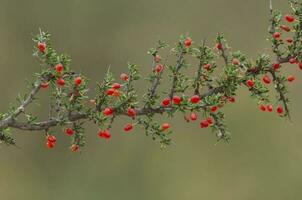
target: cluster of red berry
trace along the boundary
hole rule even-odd
[[[66,83],[63,77],[62,78],[62,74],[64,70],[64,66],[60,63],[59,63],[54,67],[57,74],[57,79],[56,81],[57,85],[61,86],[65,86]],[[39,48],[40,53],[44,54],[46,51],[46,43],[44,42],[39,42],[37,46],[38,50]],[[74,78],[74,84],[77,86],[81,85],[82,81],[82,78],[79,76],[78,76]],[[41,88],[48,88],[49,84],[49,82],[43,82],[40,84]]]

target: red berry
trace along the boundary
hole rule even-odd
[[[129,131],[133,129],[133,125],[131,123],[127,123],[124,127],[124,131],[128,132]]]
[[[114,90],[113,94],[112,95],[116,97],[119,97],[121,94],[122,93],[118,90]]]
[[[254,81],[250,79],[246,81],[246,85],[249,87],[253,87],[254,85]]]
[[[217,43],[216,46],[216,47],[218,50],[222,50],[222,48],[223,48],[221,43]]]
[[[64,86],[65,84],[65,80],[61,78],[57,79],[57,84],[60,86]]]
[[[65,131],[66,134],[71,136],[72,135],[74,134],[74,130],[71,128],[67,128]]]
[[[190,115],[190,119],[193,121],[197,120],[198,117],[196,113],[192,112]]]
[[[289,75],[287,79],[290,83],[291,82],[295,80],[295,77],[291,75],[290,76]]]
[[[283,112],[283,107],[279,105],[277,108],[277,112],[278,114],[282,114]]]
[[[302,71],[302,63],[299,63],[299,67]]]
[[[211,112],[216,112],[218,108],[217,106],[212,106],[211,108]]]
[[[163,66],[162,64],[158,64],[155,68],[155,71],[158,73],[162,72],[164,67]]]
[[[209,124],[207,120],[202,120],[200,123],[200,127],[202,128],[206,128],[210,125]]]
[[[266,107],[264,105],[260,105],[259,108],[261,111],[266,111]]]
[[[191,46],[192,44],[192,39],[188,37],[188,39],[187,37],[185,41],[184,42],[186,48],[187,46],[187,48]]]
[[[72,144],[71,147],[70,147],[72,152],[77,152],[79,150],[79,146],[76,144]]]
[[[181,103],[182,99],[182,98],[176,95],[173,97],[173,103],[177,105]]]
[[[109,107],[108,107],[104,109],[103,114],[106,116],[112,115],[113,113],[113,109]]]
[[[47,141],[52,142],[50,143],[55,143],[56,141],[56,137],[52,135],[48,135],[50,136],[47,136]]]
[[[208,63],[204,65],[204,69],[209,70],[211,69],[211,65],[212,64]]]
[[[45,53],[46,47],[46,43],[44,42],[39,42],[37,46],[39,50],[41,53]]]
[[[114,91],[115,93],[115,89],[111,88],[107,90],[106,93],[106,94],[110,96],[113,95]]]
[[[230,103],[235,103],[235,98],[233,97],[229,97],[228,99]]]
[[[123,73],[120,75],[120,79],[123,81],[128,81],[129,77],[127,74]]]
[[[275,39],[279,39],[281,35],[281,33],[279,32],[275,32],[273,35],[273,36]]]
[[[239,65],[240,62],[239,61],[237,58],[235,58],[232,60],[232,64],[235,65]]]
[[[298,63],[297,62],[296,58],[290,58],[289,62],[292,64]]]
[[[55,68],[58,73],[62,72],[63,70],[63,65],[60,63],[56,65]]]
[[[274,70],[276,70],[280,68],[280,63],[274,63],[273,66]]]
[[[168,123],[163,123],[162,125],[162,129],[163,131],[170,128],[170,124]]]
[[[44,82],[40,84],[41,88],[48,88],[49,84],[49,82]]]
[[[100,138],[109,139],[111,138],[111,135],[109,131],[107,130],[103,130],[105,131],[100,131],[98,134],[98,135]]]
[[[270,104],[271,105],[267,105],[267,110],[270,112],[274,111],[273,110],[273,106]]]
[[[121,87],[122,86],[118,83],[114,83],[112,86],[113,89],[120,89]]]
[[[267,75],[266,74],[263,78],[263,82],[266,84],[270,84],[271,80],[269,76]]]
[[[74,81],[75,85],[79,86],[82,82],[82,80],[80,76],[79,76],[75,78]]]
[[[292,15],[288,14],[286,15],[285,16],[285,20],[289,22],[290,23],[294,21],[295,19]]]
[[[49,149],[54,148],[55,144],[55,143],[47,141],[47,143],[46,144]]]
[[[194,104],[199,102],[200,100],[200,99],[199,95],[193,95],[190,100],[192,104],[193,103]]]
[[[159,62],[161,61],[161,57],[158,55],[157,54],[154,58],[154,61],[158,63]]]
[[[165,98],[162,102],[162,105],[165,106],[169,106],[170,104],[170,99],[169,98]]]
[[[293,39],[292,38],[288,38],[285,40],[289,43],[292,43],[293,41]]]
[[[131,108],[128,108],[128,116],[133,117],[137,116],[136,115],[136,113],[135,109]]]
[[[206,119],[209,125],[213,124],[213,119],[210,117]]]
[[[288,32],[290,31],[290,27],[289,27],[285,25],[281,25],[280,28],[285,31]]]

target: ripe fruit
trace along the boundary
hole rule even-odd
[[[123,81],[128,81],[129,77],[127,74],[123,73],[120,75],[120,79]]]
[[[216,47],[218,50],[222,50],[222,48],[223,48],[221,43],[217,43],[216,46]]]
[[[194,104],[199,102],[200,100],[200,99],[199,95],[193,95],[190,100],[192,104],[193,103]]]
[[[56,65],[55,68],[58,73],[62,72],[63,70],[63,65],[60,63]]]
[[[204,65],[204,69],[209,70],[211,69],[211,65],[212,64],[208,63]]]
[[[129,131],[133,129],[133,125],[131,123],[127,123],[124,127],[124,131],[128,132]]]
[[[294,81],[295,79],[296,78],[292,75],[288,76],[287,80],[290,82]]]
[[[44,82],[40,84],[41,88],[48,88],[49,84],[49,82]]]
[[[280,68],[280,63],[274,63],[273,66],[274,70],[276,70]]]
[[[251,88],[252,87],[254,86],[254,81],[250,79],[246,81],[246,85]]]
[[[114,90],[113,94],[112,95],[116,97],[119,97],[121,93],[119,90]]]
[[[63,78],[59,78],[58,80],[57,78],[57,84],[60,86],[64,86],[65,84],[65,80]]]
[[[47,144],[47,147],[51,149],[52,148],[55,146],[55,143],[47,141],[46,146]]]
[[[289,43],[292,43],[293,41],[293,39],[292,38],[288,38],[285,40]]]
[[[211,108],[211,112],[216,112],[218,108],[217,106],[212,106]]]
[[[209,125],[212,125],[213,123],[213,119],[210,117],[206,119]]]
[[[285,31],[288,32],[290,31],[290,27],[289,27],[285,25],[281,25],[280,28]]]
[[[270,84],[271,80],[269,76],[267,75],[266,74],[263,78],[263,82],[266,84]]]
[[[290,23],[294,21],[295,19],[292,15],[288,14],[286,15],[285,16],[285,20],[289,22]]]
[[[190,119],[193,121],[197,120],[198,117],[196,113],[192,112],[190,115]]]
[[[162,125],[162,129],[163,131],[169,129],[170,128],[170,124],[168,123],[163,123]]]
[[[302,71],[302,63],[299,63],[299,67]]]
[[[207,120],[202,120],[200,123],[200,127],[202,128],[206,128],[210,125],[209,124]]]
[[[176,95],[173,97],[173,103],[177,105],[181,103],[182,99],[182,98]]]
[[[108,107],[104,109],[103,114],[106,116],[112,115],[113,113],[113,109],[109,107]]]
[[[277,112],[278,114],[282,114],[283,112],[283,107],[279,105],[277,108]]]
[[[273,111],[273,107],[270,103],[268,106],[267,104],[267,108],[268,112],[272,112]]]
[[[235,58],[232,60],[232,64],[235,65],[239,65],[240,62],[239,61],[237,58]]]
[[[100,131],[98,134],[98,135],[100,138],[109,139],[111,138],[111,135],[109,131],[107,130],[103,130],[105,131]]]
[[[111,88],[107,90],[106,93],[106,94],[110,96],[113,95],[114,91],[115,93],[115,89]]]
[[[72,152],[77,152],[79,150],[79,146],[76,144],[72,144],[71,147],[70,147]]]
[[[235,98],[233,97],[229,97],[228,100],[230,103],[235,103]]]
[[[292,65],[293,64],[297,63],[297,62],[296,58],[290,58],[289,61]]]
[[[162,64],[158,64],[155,68],[155,71],[158,73],[162,72],[164,67],[163,66]]]
[[[45,53],[46,47],[46,43],[44,42],[39,42],[37,46],[39,50],[41,53]]]
[[[112,86],[113,89],[120,89],[121,87],[122,86],[118,83],[114,83]]]
[[[50,136],[47,136],[47,141],[53,143],[57,142],[56,141],[56,137],[52,135],[48,135]]]
[[[74,81],[75,85],[79,86],[82,82],[82,80],[80,76],[79,76],[75,78]]]
[[[186,37],[186,40],[184,42],[186,48],[190,47],[192,44],[192,39],[188,37],[187,39]]]
[[[71,128],[67,128],[65,131],[66,134],[71,136],[72,135],[74,134],[74,130]]]
[[[135,109],[131,108],[128,108],[128,116],[133,117],[137,116],[136,115],[136,113]]]
[[[169,106],[170,104],[170,99],[169,98],[165,98],[162,102],[162,105],[165,106]]]
[[[261,111],[266,111],[266,107],[264,105],[260,105],[259,108]]]
[[[281,33],[279,32],[275,32],[273,35],[273,36],[275,39],[279,39],[281,35]]]

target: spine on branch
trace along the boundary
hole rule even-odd
[[[302,5],[299,1],[291,0],[292,13],[282,16],[280,12],[274,11],[270,3],[270,17],[269,40],[272,45],[272,55],[260,54],[254,61],[239,51],[231,51],[223,35],[219,33],[213,46],[203,41],[199,44],[195,44],[190,37],[181,36],[175,47],[168,52],[177,59],[175,63],[169,63],[167,59],[161,59],[162,52],[168,48],[168,43],[159,40],[155,48],[151,48],[148,52],[152,60],[150,67],[150,73],[146,79],[151,85],[142,98],[136,93],[135,82],[141,78],[137,65],[128,63],[128,70],[117,78],[108,70],[102,81],[96,84],[96,97],[88,97],[88,78],[81,74],[73,71],[70,66],[71,60],[69,56],[57,53],[53,48],[50,42],[50,34],[42,30],[33,40],[35,44],[33,55],[40,61],[41,71],[35,75],[35,79],[31,85],[31,91],[23,97],[18,97],[19,104],[15,107],[11,107],[9,111],[0,115],[0,141],[9,144],[16,144],[11,134],[11,129],[20,129],[26,131],[39,131],[45,133],[47,146],[52,149],[55,145],[56,139],[50,128],[58,126],[64,127],[66,135],[71,136],[71,151],[79,151],[85,144],[85,133],[83,123],[91,122],[96,125],[96,135],[103,139],[111,139],[110,130],[115,120],[122,115],[129,117],[129,121],[123,128],[125,132],[130,132],[133,128],[142,127],[147,134],[164,146],[171,144],[171,135],[170,124],[166,121],[159,123],[154,119],[155,115],[160,114],[164,120],[171,119],[176,113],[181,113],[187,122],[199,120],[199,127],[204,128],[211,128],[219,141],[230,141],[230,134],[224,121],[223,107],[230,103],[234,103],[238,88],[243,87],[250,91],[250,96],[254,98],[261,111],[271,112],[275,110],[280,117],[290,118],[288,91],[288,84],[295,80],[294,76],[285,76],[286,65],[296,65],[302,70]],[[50,92],[48,120],[42,121],[27,110],[27,106],[37,101],[36,95],[40,92]],[[169,77],[169,88],[163,91],[158,86]],[[195,70],[195,76],[189,76],[185,69]],[[197,65],[188,63],[192,58],[197,60]],[[270,90],[275,90],[276,98],[270,96]],[[25,120],[20,120],[20,116],[26,116]],[[221,59],[223,64],[218,64]]]

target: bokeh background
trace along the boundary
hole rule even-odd
[[[160,149],[159,144],[146,137],[143,130],[137,130],[127,135],[122,132],[122,124],[127,121],[123,118],[118,120],[112,130],[113,138],[108,143],[96,137],[97,129],[92,125],[87,125],[87,146],[81,154],[73,154],[68,150],[69,141],[60,128],[54,130],[58,139],[56,148],[52,150],[45,148],[44,134],[18,131],[14,131],[19,148],[0,146],[0,199],[12,200],[23,199],[37,200],[124,199],[161,200],[165,199],[182,200],[186,199],[263,200],[271,199],[278,200],[290,199],[295,200],[302,199],[302,145],[301,122],[302,118],[301,95],[302,72],[295,66],[286,66],[286,74],[296,74],[298,80],[289,86],[291,91],[293,124],[272,113],[261,113],[253,100],[249,99],[248,94],[245,90],[241,90],[237,98],[237,103],[226,107],[227,121],[233,137],[231,144],[216,144],[215,137],[209,131],[200,129],[197,124],[186,124],[180,115],[172,123],[174,131],[173,138],[176,144],[164,150]],[[46,1],[42,0],[0,0],[0,88],[1,94],[0,111],[5,112],[18,94],[28,91],[25,85],[27,79],[31,80],[34,72],[39,71],[38,62],[31,56],[33,44],[31,40],[32,35],[37,33],[39,27],[52,33],[54,46],[61,52],[66,52],[72,55],[74,68],[91,78],[91,89],[95,82],[101,80],[109,65],[115,74],[124,72],[128,61],[139,64],[142,74],[146,75],[150,69],[150,58],[146,53],[149,47],[153,47],[158,39],[167,40],[172,46],[181,33],[188,34],[197,42],[205,38],[212,45],[217,32],[223,32],[234,50],[240,49],[254,59],[261,52],[269,53],[270,44],[266,41],[268,22],[268,0],[154,0],[150,1],[142,0],[85,0]],[[47,97],[42,95],[42,105],[30,108],[41,116],[47,112]],[[274,0],[274,6],[284,12],[290,11],[286,0]],[[143,91],[147,85],[142,82],[137,85],[138,91]]]

